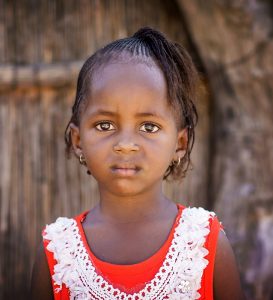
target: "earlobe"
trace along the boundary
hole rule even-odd
[[[69,125],[70,127],[71,140],[73,148],[75,155],[79,157],[82,152],[81,145],[80,136],[80,132],[79,127],[72,123]]]

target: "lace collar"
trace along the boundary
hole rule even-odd
[[[47,250],[52,252],[56,261],[52,278],[56,288],[56,292],[60,292],[63,284],[69,289],[70,295],[70,299],[97,299],[101,300],[116,299],[130,300],[151,299],[157,300],[166,299],[176,300],[181,299],[186,300],[197,299],[201,296],[198,292],[201,286],[201,280],[204,270],[208,263],[205,258],[209,251],[204,246],[206,238],[209,232],[209,219],[215,215],[201,208],[185,208],[175,229],[173,240],[162,265],[153,279],[145,285],[143,289],[133,294],[128,294],[116,288],[97,273],[88,252],[83,243],[76,220],[67,218],[58,218],[55,223],[46,226],[44,238],[49,241]]]
[[[146,259],[137,263],[129,265],[121,265],[105,262],[96,257],[90,248],[87,239],[84,228],[82,224],[86,217],[89,211],[83,213],[75,218],[77,223],[82,240],[87,251],[94,266],[98,269],[100,273],[104,274],[104,270],[109,271],[114,274],[123,276],[129,273],[129,274],[133,275],[137,274],[142,273],[145,268],[150,268],[151,265],[158,265],[157,270],[162,263],[166,255],[173,238],[174,232],[178,224],[182,212],[185,207],[180,204],[177,204],[177,214],[173,224],[166,241],[164,243],[156,252]],[[121,289],[131,293],[134,291],[125,288],[121,286]],[[135,291],[139,290],[142,285],[146,284],[144,282],[139,284]]]

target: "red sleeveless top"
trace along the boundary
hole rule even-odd
[[[156,253],[146,260],[136,264],[130,265],[118,265],[105,262],[97,258],[92,252],[88,244],[83,228],[82,223],[87,215],[88,211],[81,214],[75,217],[83,243],[96,269],[101,275],[106,280],[116,287],[125,292],[130,293],[136,292],[142,289],[146,283],[152,280],[158,271],[164,260],[172,241],[175,229],[178,223],[185,206],[178,204],[178,213],[174,223],[167,239],[163,245]],[[214,263],[218,237],[221,226],[216,217],[210,219],[210,232],[206,238],[205,247],[210,253],[205,257],[209,262],[203,273],[200,290],[198,291],[201,295],[200,300],[213,300],[213,275]],[[46,248],[48,241],[44,239],[44,246],[51,276],[54,274],[54,266],[56,263],[52,252],[48,251]],[[69,299],[69,290],[63,285],[61,292],[56,293],[53,286],[54,298],[56,300],[65,300]],[[52,279],[52,285],[54,283]]]

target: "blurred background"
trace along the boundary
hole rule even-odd
[[[194,168],[183,182],[165,184],[164,188],[167,195],[176,201],[189,205],[201,206],[215,211],[222,222],[235,252],[245,293],[250,300],[273,300],[273,105],[273,1],[251,0],[196,0],[192,1],[182,0],[65,0],[27,0],[17,1],[0,0],[0,185],[0,299],[28,299],[28,290],[32,266],[43,226],[53,221],[59,216],[73,216],[93,206],[98,199],[96,184],[74,158],[67,160],[64,151],[64,131],[70,116],[72,104],[74,100],[77,74],[84,61],[93,51],[114,39],[121,38],[132,34],[139,28],[147,25],[160,30],[172,39],[184,45],[192,56],[202,78],[197,105],[200,117],[193,154]]]

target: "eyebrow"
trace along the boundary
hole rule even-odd
[[[163,116],[162,116],[155,112],[142,112],[134,114],[136,115],[134,116],[138,117],[155,117],[160,119],[164,119]],[[99,115],[112,116],[112,117],[117,115],[117,113],[110,111],[100,109],[95,112],[91,113],[90,116]]]

